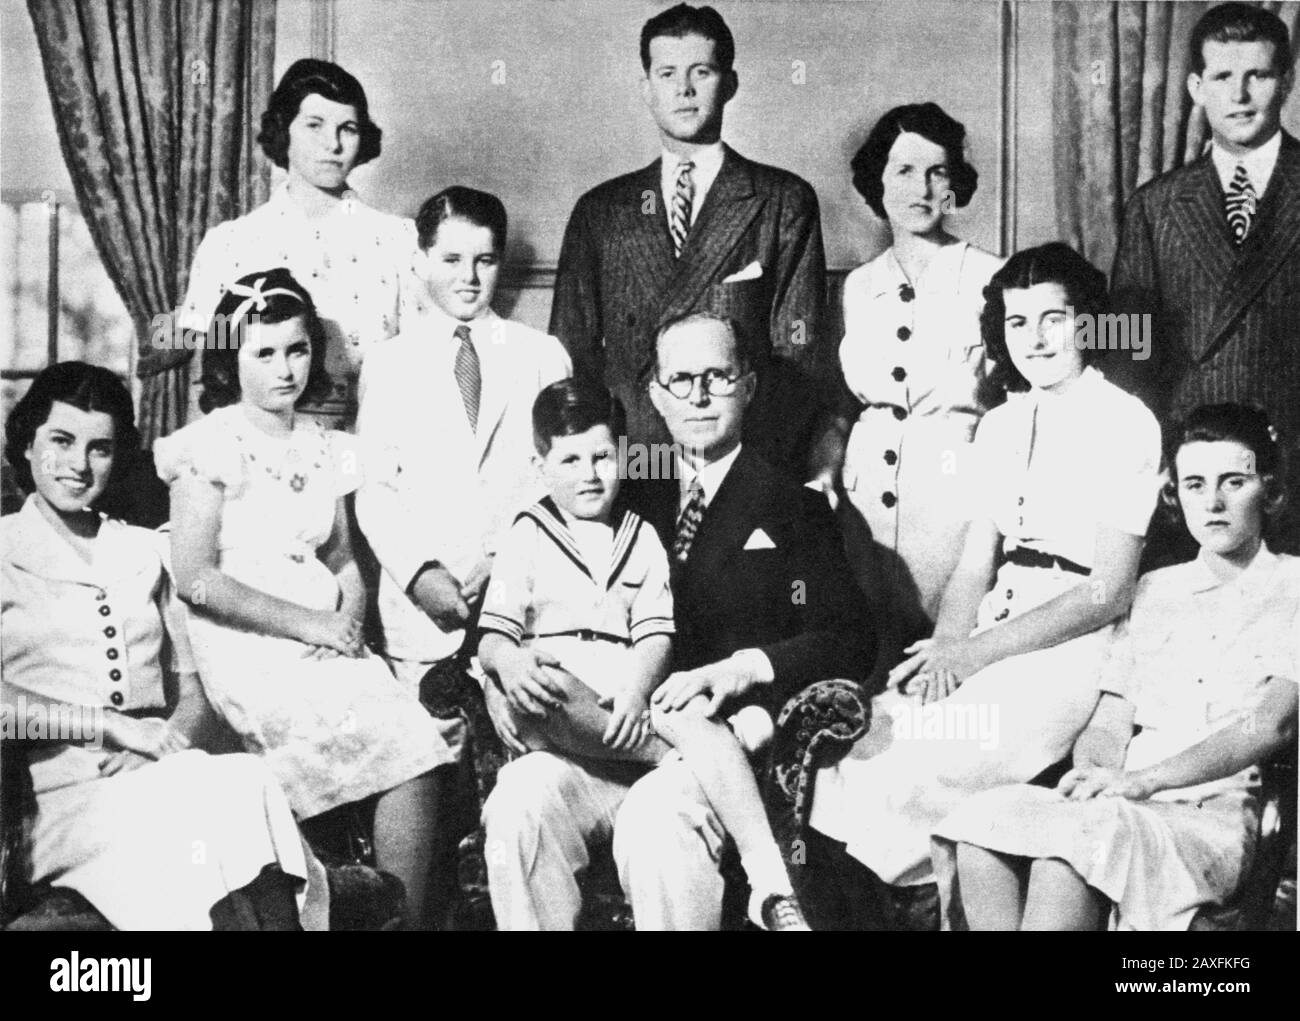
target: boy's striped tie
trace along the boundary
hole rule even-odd
[[[470,328],[462,323],[455,328],[454,335],[461,343],[456,355],[454,369],[454,374],[460,390],[471,429],[476,430],[481,390],[481,372],[479,358],[471,340]]]
[[[1256,195],[1243,163],[1238,163],[1229,186],[1226,197],[1226,209],[1228,222],[1236,245],[1241,246],[1250,230],[1256,209]]]
[[[670,232],[673,239],[676,257],[680,256],[690,229],[694,187],[692,176],[693,161],[685,160],[678,164],[676,183],[670,215]]]

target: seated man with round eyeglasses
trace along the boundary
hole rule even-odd
[[[835,520],[823,495],[787,479],[741,442],[745,411],[753,397],[756,382],[731,321],[708,313],[696,313],[669,322],[658,331],[653,377],[647,383],[649,398],[671,433],[675,455],[660,478],[631,479],[623,486],[628,506],[655,527],[669,553],[675,630],[673,671],[651,699],[651,721],[659,732],[672,731],[676,719],[694,711],[734,723],[738,738],[751,751],[762,745],[783,702],[807,685],[832,678],[864,679],[873,657],[874,638],[864,601],[848,570]],[[717,869],[727,833],[685,761],[665,761],[652,771],[573,759],[528,755],[504,768],[484,813],[491,882],[510,886],[515,927],[571,927],[581,906],[577,877],[588,866],[590,846],[612,837],[615,861],[639,929],[718,929],[724,883]],[[775,929],[805,927],[801,918],[777,917],[789,898],[760,906],[762,925]]]

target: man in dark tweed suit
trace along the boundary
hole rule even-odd
[[[1205,110],[1213,138],[1210,151],[1192,163],[1161,176],[1136,192],[1127,206],[1112,277],[1114,311],[1154,315],[1153,357],[1146,363],[1115,359],[1107,373],[1142,396],[1165,424],[1177,420],[1202,403],[1229,401],[1257,404],[1266,410],[1288,449],[1295,452],[1300,441],[1300,144],[1280,127],[1280,111],[1292,85],[1293,69],[1287,29],[1274,14],[1246,4],[1219,4],[1204,15],[1191,33],[1192,66],[1187,85],[1194,101]],[[1294,549],[1297,530],[1288,527],[1281,543]]]
[[[691,311],[711,311],[737,320],[759,379],[759,390],[747,419],[746,443],[801,479],[809,477],[809,453],[824,434],[838,370],[834,347],[824,335],[825,263],[816,194],[807,183],[789,172],[749,161],[721,142],[724,107],[737,90],[733,36],[715,10],[682,4],[659,13],[642,28],[643,97],[658,127],[664,155],[643,169],[605,182],[580,198],[569,221],[560,256],[550,328],[570,352],[576,375],[605,385],[625,404],[629,444],[668,443],[670,438],[651,405],[644,385],[658,326]]]

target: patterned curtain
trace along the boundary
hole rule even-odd
[[[36,31],[63,152],[83,214],[103,262],[137,328],[139,351],[137,371],[143,386],[139,419],[146,445],[185,423],[191,352],[160,343],[173,337],[169,316],[183,298],[193,253],[208,228],[265,202],[269,188],[269,164],[256,153],[255,137],[273,85],[275,0],[28,0],[28,9]]]
[[[1053,6],[1055,70],[1054,89],[1056,211],[1060,235],[1099,267],[1110,269],[1124,205],[1133,191],[1147,180],[1196,158],[1209,140],[1203,113],[1194,110],[1185,83],[1191,69],[1187,45],[1193,25],[1214,3],[1116,2],[1100,3],[1057,2]],[[1300,23],[1300,4],[1270,2],[1259,5],[1278,14],[1294,35]]]

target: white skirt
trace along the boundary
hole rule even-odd
[[[1089,720],[1097,700],[1097,676],[1112,628],[1108,626],[1058,645],[1001,660],[972,676],[947,698],[923,707],[918,699],[890,690],[873,700],[871,728],[844,760],[817,773],[810,825],[846,845],[847,851],[889,884],[910,885],[931,882],[930,835],[943,818],[971,795],[996,787],[1029,780],[1070,752],[1076,737]],[[1018,615],[1081,583],[1081,575],[1004,564],[980,608],[980,628],[991,626],[1004,611]]]
[[[1135,802],[1120,798],[1099,798],[1073,803],[1050,789],[1018,784],[978,795],[967,800],[939,825],[932,846],[944,928],[965,928],[955,861],[956,842],[965,842],[1010,855],[1036,859],[1054,858],[1065,861],[1089,885],[1112,901],[1111,928],[1132,931],[1173,931],[1186,930],[1200,907],[1221,902],[1234,892],[1253,855],[1259,808],[1252,793],[1242,790],[1228,791],[1194,802],[1154,800]]]
[[[255,756],[243,754],[213,756],[189,749],[137,769],[104,778],[97,775],[97,764],[108,752],[68,747],[56,754],[57,772],[70,780],[76,774],[86,778],[39,792],[30,849],[33,882],[45,881],[78,891],[118,930],[211,930],[210,909],[229,894],[251,883],[268,864],[301,881],[297,898],[301,923],[305,929],[328,930],[328,889],[325,871],[301,838],[288,803],[271,773]]]

